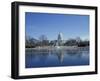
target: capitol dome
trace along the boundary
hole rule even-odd
[[[62,45],[63,35],[64,34],[60,33],[59,32],[57,41],[59,46]]]
[[[58,34],[58,39],[63,40],[63,34],[61,33]]]

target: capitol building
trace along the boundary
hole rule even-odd
[[[64,42],[65,43],[64,39],[63,41],[63,34],[61,33],[59,33],[57,39],[57,40],[55,45],[58,46],[62,46]]]

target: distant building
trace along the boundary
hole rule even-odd
[[[59,33],[58,36],[56,44],[56,46],[61,46],[63,43],[63,37],[62,33]]]

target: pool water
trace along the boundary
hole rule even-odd
[[[54,51],[40,50],[41,51],[37,50],[39,51],[33,50],[26,50],[25,59],[25,67],[27,68],[31,68],[46,67],[51,67],[66,66],[76,66],[85,65],[89,65],[89,50],[87,49],[85,50],[52,50]]]

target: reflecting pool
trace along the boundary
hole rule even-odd
[[[66,66],[76,66],[85,65],[89,65],[89,50],[88,48],[82,49],[78,48],[80,49],[76,49],[64,50],[63,49],[57,50],[59,49],[51,50],[40,50],[26,49],[25,54],[26,52],[25,57],[25,66],[26,68],[30,68],[45,67],[51,67]]]

